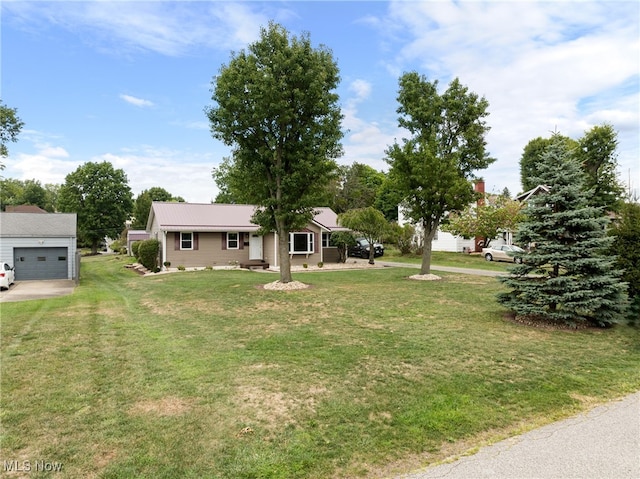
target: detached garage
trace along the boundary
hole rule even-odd
[[[76,262],[76,229],[77,219],[76,214],[46,213],[11,213],[0,213],[0,260],[9,264],[15,268],[16,280],[76,279],[78,272],[78,266]]]

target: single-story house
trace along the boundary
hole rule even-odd
[[[4,212],[0,215],[0,260],[7,263],[15,268],[16,280],[65,279],[77,279],[79,270],[77,254],[77,215],[73,213],[28,213]]]
[[[171,202],[153,202],[151,208],[147,225],[149,236],[160,241],[160,264],[169,262],[172,267],[182,266],[186,267],[227,266],[231,264],[268,264],[272,266],[279,266],[277,234],[273,231],[263,235],[258,234],[259,226],[251,222],[256,207],[252,205],[222,204],[202,204]],[[338,225],[336,213],[329,208],[317,208],[315,218],[303,229],[289,234],[289,252],[292,265],[315,264],[322,262],[334,262],[338,260],[338,249],[329,245],[330,233],[337,231],[348,231]]]

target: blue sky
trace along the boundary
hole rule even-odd
[[[234,51],[240,51],[259,38],[260,29],[273,19],[295,36],[308,31],[313,45],[324,44],[332,50],[341,72],[340,96],[345,134],[341,164],[363,163],[385,171],[384,150],[404,134],[397,126],[396,100],[399,76],[405,71],[418,71],[445,88],[454,77],[490,102],[488,151],[497,161],[482,173],[488,191],[520,193],[519,161],[523,148],[532,138],[549,136],[553,130],[576,139],[593,126],[608,122],[619,132],[618,162],[621,181],[640,187],[640,7],[637,1],[597,2],[366,1],[340,2],[97,1],[33,2],[4,0],[1,5],[2,39],[1,101],[16,108],[25,125],[17,143],[10,145],[3,177],[38,180],[42,183],[64,183],[65,176],[87,161],[107,161],[126,172],[134,195],[156,185],[193,202],[210,202],[218,192],[210,172],[231,150],[211,136],[204,109],[211,104],[211,80]]]

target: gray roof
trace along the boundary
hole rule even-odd
[[[148,230],[155,218],[160,230],[171,231],[255,231],[260,227],[250,221],[256,209],[255,205],[222,204],[218,203],[204,204],[169,202],[153,202],[149,219]],[[337,225],[337,215],[329,208],[317,208],[318,213],[314,219],[317,224],[327,230],[344,230]]]
[[[0,237],[76,237],[77,217],[76,213],[52,213],[48,214],[36,213],[0,213]]]

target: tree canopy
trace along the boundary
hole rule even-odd
[[[88,162],[66,176],[65,182],[60,189],[58,201],[58,209],[62,212],[72,212],[77,213],[79,239],[91,245],[92,253],[97,253],[99,244],[107,237],[116,238],[125,227],[125,223],[131,214],[133,206],[132,195],[125,172],[121,169],[114,169],[110,162],[98,163]]]
[[[454,79],[444,93],[438,93],[438,81],[431,82],[414,71],[403,75],[400,79],[399,104],[399,125],[407,129],[412,136],[403,140],[401,145],[396,143],[387,150],[387,161],[390,165],[389,178],[393,185],[392,189],[402,198],[402,207],[406,217],[423,230],[424,241],[421,274],[430,274],[431,244],[440,223],[446,214],[463,209],[476,198],[472,183],[475,171],[485,168],[495,160],[489,157],[485,149],[485,136],[489,129],[484,119],[488,114],[488,102],[462,85],[458,79]]]
[[[180,197],[175,197],[165,189],[160,187],[152,187],[141,192],[137,197],[134,204],[133,213],[134,219],[132,225],[132,229],[146,229],[148,217],[150,212],[151,205],[153,201],[167,201],[184,202],[184,199]]]
[[[617,133],[610,124],[595,126],[586,132],[578,141],[577,158],[585,174],[585,180],[584,189],[590,192],[589,199],[591,205],[605,208],[606,211],[618,211],[622,205],[623,201],[624,189],[618,178],[617,169],[617,155],[616,151],[618,144]]]
[[[18,117],[16,108],[11,108],[7,106],[0,100],[0,158],[5,159],[8,155],[8,151],[7,142],[16,142],[18,136],[24,125],[23,121]],[[4,169],[4,164],[0,161],[0,169]]]
[[[520,174],[523,191],[528,191],[539,185],[535,182],[539,174],[539,164],[544,153],[555,142],[562,142],[568,153],[576,158],[584,175],[583,188],[589,192],[590,204],[599,207],[603,207],[608,211],[617,211],[623,202],[624,188],[618,178],[617,171],[617,133],[610,124],[596,125],[586,132],[578,141],[562,135],[554,134],[552,138],[543,138],[539,137],[532,140],[525,146],[520,162]]]
[[[550,192],[532,197],[525,211],[525,219],[520,226],[515,238],[518,244],[531,246],[531,250],[524,258],[524,262],[512,268],[509,276],[501,279],[511,291],[499,295],[500,302],[528,321],[547,321],[563,324],[594,324],[605,326],[615,322],[624,307],[624,287],[609,250],[613,238],[607,237],[606,226],[609,220],[603,209],[589,206],[588,195],[583,189],[584,175],[574,154],[567,149],[566,142],[560,137],[555,137],[542,155],[538,166],[539,176],[535,177],[536,181],[549,187]]]
[[[311,219],[328,182],[335,174],[337,166],[335,160],[342,152],[340,123],[342,118],[335,90],[339,81],[339,69],[327,47],[313,48],[308,34],[291,38],[286,30],[278,24],[270,23],[268,27],[261,29],[260,39],[241,52],[233,54],[228,65],[223,65],[213,82],[212,99],[215,105],[206,109],[213,136],[234,147],[229,169],[234,173],[234,185],[243,191],[243,199],[258,206],[253,220],[262,230],[277,232],[281,282],[292,281],[289,254],[289,233],[306,225]]]

